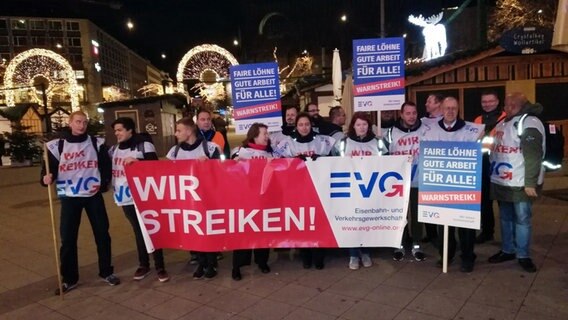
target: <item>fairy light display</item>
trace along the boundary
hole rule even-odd
[[[216,81],[229,78],[229,67],[239,64],[233,55],[225,49],[219,46],[212,44],[204,44],[193,48],[185,54],[178,65],[176,76],[178,92],[185,92],[183,81],[187,79],[199,79],[203,81],[204,75],[214,73]],[[223,95],[219,95],[219,85],[214,88],[210,88],[216,83],[201,83],[200,93],[207,100],[217,99]]]
[[[9,63],[5,71],[4,78],[4,87],[11,88],[29,86],[34,86],[37,76],[47,80],[47,85],[46,92],[49,105],[54,95],[68,94],[70,96],[72,111],[80,110],[79,99],[79,90],[73,69],[67,60],[62,56],[50,50],[36,48],[25,51],[14,57]],[[15,90],[6,90],[6,104],[9,106],[15,106]],[[34,90],[31,90],[32,99],[41,101]]]

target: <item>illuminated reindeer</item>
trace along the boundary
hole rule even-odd
[[[423,27],[422,33],[425,40],[425,46],[423,54],[423,59],[428,60],[440,57],[444,55],[447,48],[446,31],[444,24],[437,24],[443,18],[443,12],[441,12],[437,15],[434,15],[426,19],[421,15],[417,17],[410,15],[408,21],[415,25]]]

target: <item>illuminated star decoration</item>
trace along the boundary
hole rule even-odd
[[[423,28],[422,32],[425,40],[425,45],[423,57],[426,61],[440,57],[444,55],[447,48],[446,31],[444,24],[438,24],[441,20],[443,16],[443,12],[441,12],[437,15],[434,15],[426,19],[421,15],[417,17],[410,15],[408,21]]]
[[[177,83],[179,92],[184,92],[184,85],[183,81],[189,79],[200,79],[203,83],[205,75],[214,74],[215,78],[213,82],[223,79],[229,79],[229,67],[239,64],[233,55],[225,49],[219,46],[211,44],[204,44],[195,47],[186,53],[178,65],[176,76]],[[199,84],[205,90],[200,90],[200,94],[205,94],[204,98],[209,101],[220,98],[217,86],[216,88],[210,88],[213,84],[205,83]],[[211,92],[211,96],[206,95]]]
[[[37,77],[41,77],[47,80],[47,86],[46,91],[49,105],[52,99],[56,95],[60,95],[65,98],[70,97],[71,106],[73,111],[80,110],[77,82],[75,78],[75,74],[69,62],[62,56],[50,50],[42,49],[30,49],[19,54],[10,61],[4,75],[4,87],[9,88],[28,86],[34,86]],[[15,106],[15,97],[14,90],[6,90],[6,104],[9,106]],[[37,95],[36,90],[29,90],[32,100],[41,101]]]

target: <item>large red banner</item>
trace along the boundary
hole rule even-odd
[[[243,248],[282,247],[337,247],[336,241],[304,162],[298,159],[278,159],[268,160],[254,159],[246,161],[214,161],[182,160],[169,163],[154,161],[137,162],[126,169],[129,184],[137,207],[155,248],[172,248],[173,243],[179,248],[208,251],[230,250]]]

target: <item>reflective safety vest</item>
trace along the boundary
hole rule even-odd
[[[398,127],[392,127],[387,133],[385,138],[389,145],[389,155],[412,155],[412,174],[411,187],[415,188],[418,187],[418,177],[417,179],[420,141],[421,141],[423,136],[427,131],[431,130],[430,126],[422,123],[420,128],[410,132],[401,131]],[[437,126],[437,123],[432,124]]]
[[[502,111],[498,118],[496,125],[490,132],[486,132],[486,133],[480,142],[482,143],[482,151],[483,153],[487,153],[489,154],[493,148],[493,147],[495,140],[496,126],[500,123],[506,118],[506,113]],[[481,114],[480,116],[476,117],[474,121],[474,123],[479,124],[483,124],[483,118]]]
[[[378,138],[374,138],[366,142],[362,142],[354,140],[348,137],[345,137],[338,141],[335,146],[336,152],[339,156],[378,156],[386,154],[388,151],[382,139]]]
[[[544,128],[542,123],[535,116],[528,116],[519,130],[517,127],[522,116],[519,115],[506,122],[501,122],[496,128],[495,145],[490,155],[491,167],[491,182],[500,185],[510,187],[521,187],[525,186],[525,162],[521,147],[521,140],[519,132],[527,128],[535,128],[544,136]],[[544,176],[544,167],[541,167],[537,181],[537,184],[542,184]],[[545,146],[545,142],[543,138],[542,148],[544,154]]]

